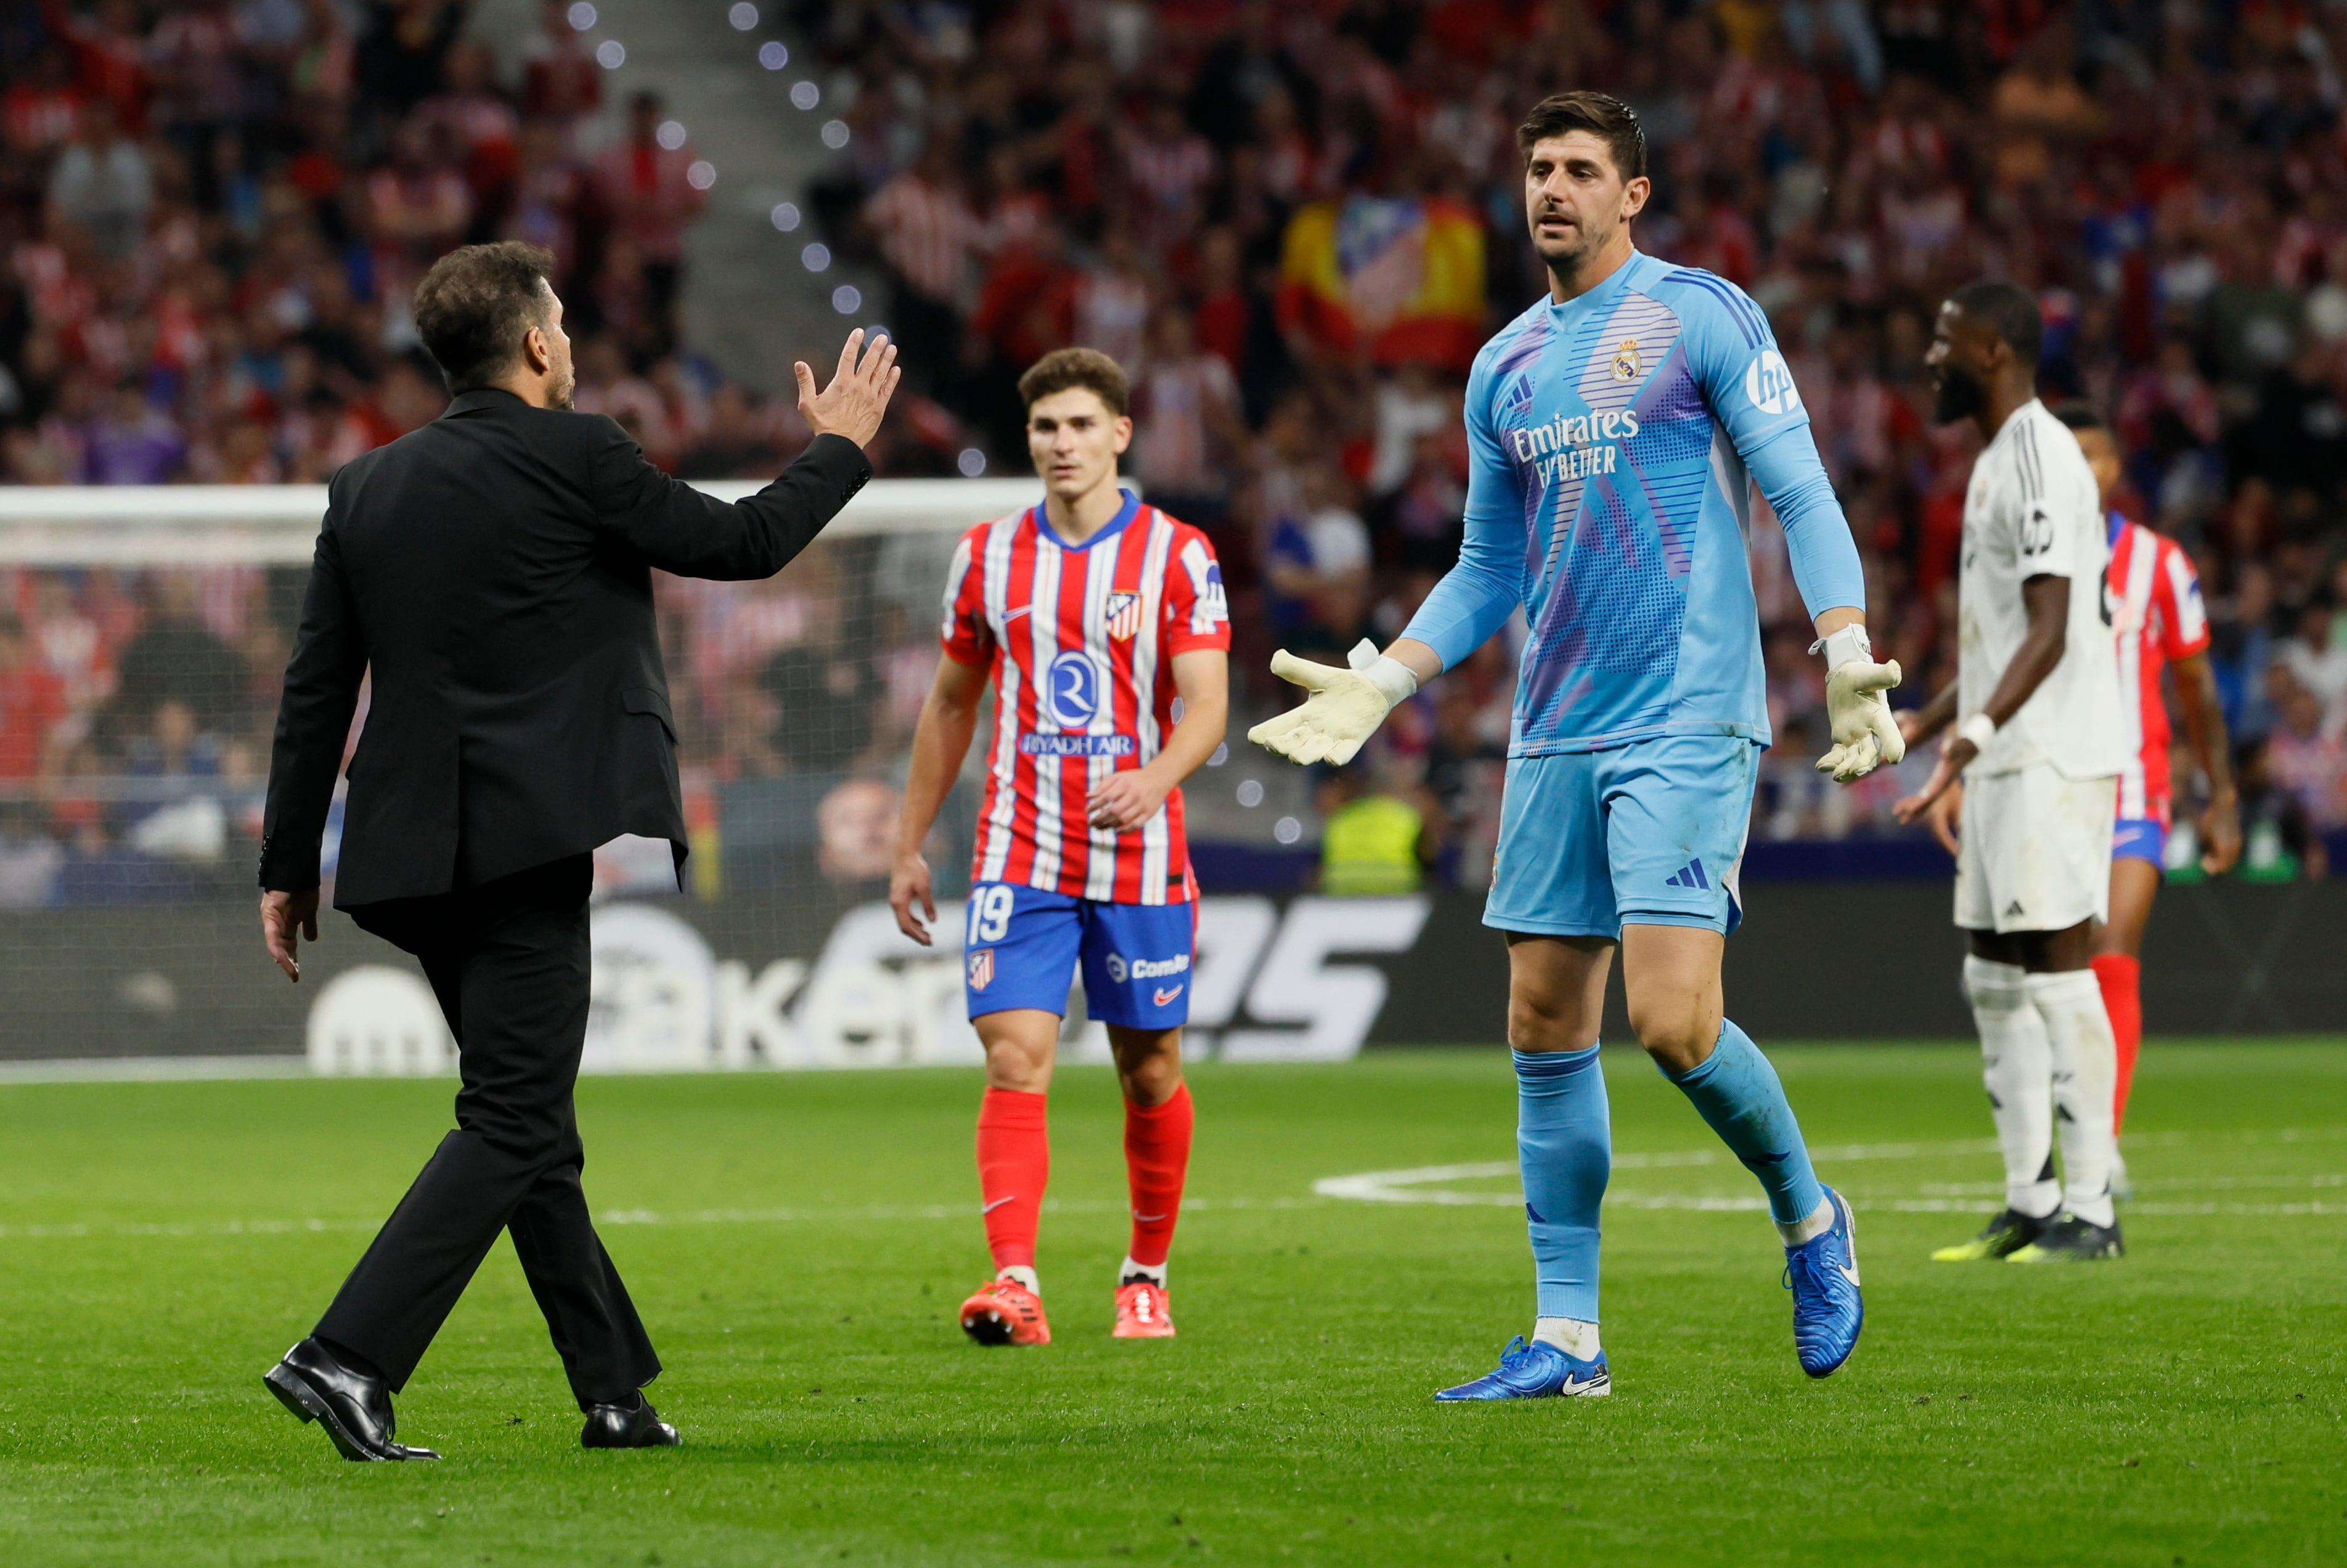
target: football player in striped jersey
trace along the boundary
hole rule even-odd
[[[1046,485],[1043,503],[973,528],[958,545],[946,585],[940,670],[917,727],[890,897],[900,929],[928,946],[938,914],[922,845],[973,741],[981,693],[992,682],[996,714],[963,937],[967,1002],[989,1063],[976,1143],[986,1227],[997,1276],[962,1305],[961,1326],[982,1345],[1050,1342],[1034,1258],[1039,1215],[1049,1168],[1046,1098],[1071,982],[1081,971],[1089,1017],[1105,1022],[1123,1095],[1133,1240],[1116,1277],[1116,1337],[1171,1337],[1166,1266],[1190,1151],[1194,1110],[1181,1073],[1180,1041],[1191,995],[1196,887],[1188,859],[1180,784],[1221,744],[1227,713],[1228,616],[1219,568],[1206,537],[1119,487],[1116,461],[1133,438],[1126,377],[1111,358],[1085,348],[1046,354],[1020,378],[1031,458]]]

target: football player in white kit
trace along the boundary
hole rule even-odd
[[[1954,723],[1926,785],[1896,807],[1901,821],[1913,821],[1961,775],[1965,780],[1954,917],[1970,940],[1963,978],[1983,1044],[1984,1076],[2006,1170],[2007,1204],[1975,1239],[1935,1252],[1938,1260],[2074,1261],[2122,1255],[2111,1188],[2116,1043],[2091,962],[2093,924],[2106,917],[2116,780],[2124,764],[2117,671],[2106,583],[2107,551],[2096,480],[2074,436],[2034,395],[2043,322],[2032,295],[2010,282],[1979,282],[1957,291],[1942,307],[1929,354],[1942,424],[1969,417],[1987,440],[1969,482],[1963,530],[1958,682],[1902,723],[1911,746]],[[2063,1179],[2055,1180],[2052,1151],[2058,1125]]]

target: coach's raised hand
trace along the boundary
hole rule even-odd
[[[818,392],[813,369],[805,362],[794,362],[798,410],[815,435],[835,434],[862,447],[875,437],[903,372],[897,364],[897,348],[885,334],[874,336],[866,345],[863,328],[848,334],[831,384]]]

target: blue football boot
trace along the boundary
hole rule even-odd
[[[1601,1397],[1610,1394],[1610,1374],[1603,1350],[1592,1360],[1576,1359],[1555,1347],[1517,1336],[1503,1351],[1497,1369],[1468,1383],[1438,1391],[1434,1397],[1438,1402],[1564,1397]]]
[[[1825,1378],[1840,1368],[1855,1348],[1863,1323],[1863,1307],[1854,1249],[1854,1220],[1850,1205],[1830,1187],[1823,1189],[1836,1214],[1831,1227],[1799,1246],[1788,1247],[1784,1284],[1793,1292],[1795,1340],[1803,1370],[1813,1378]]]

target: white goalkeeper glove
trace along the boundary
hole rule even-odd
[[[1309,693],[1303,704],[1251,728],[1247,739],[1300,764],[1325,762],[1340,766],[1352,759],[1394,706],[1412,696],[1419,683],[1414,673],[1393,658],[1378,654],[1374,645],[1365,638],[1350,652],[1347,670],[1300,659],[1283,650],[1275,652],[1270,665],[1274,675],[1304,688]]]
[[[1875,662],[1864,627],[1854,625],[1839,630],[1812,646],[1811,652],[1825,651],[1829,663],[1826,699],[1833,745],[1816,764],[1817,770],[1845,784],[1867,774],[1880,765],[1896,764],[1904,757],[1905,743],[1882,693],[1901,682],[1902,672],[1897,661]]]

